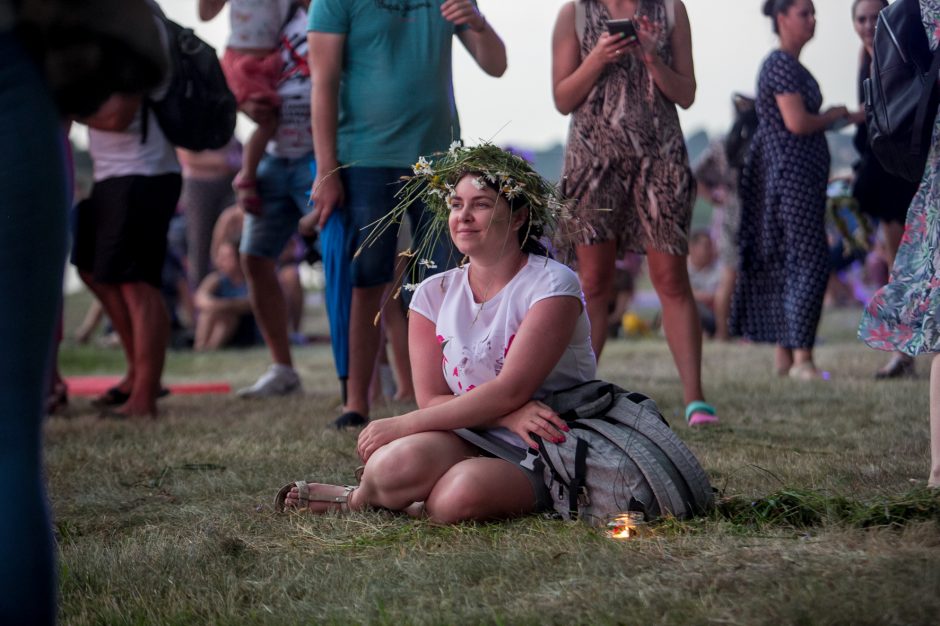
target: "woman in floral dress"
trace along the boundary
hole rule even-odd
[[[911,356],[929,352],[935,354],[931,367],[930,393],[931,468],[928,483],[931,487],[940,488],[940,362],[936,354],[940,352],[940,115],[934,121],[932,143],[923,177],[908,211],[904,234],[892,269],[890,283],[877,292],[865,309],[859,330],[859,337],[873,348],[889,351],[900,351]],[[936,49],[940,40],[940,0],[920,0],[921,14],[931,49]]]

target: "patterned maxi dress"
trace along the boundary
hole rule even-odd
[[[641,60],[630,54],[623,54],[619,61],[608,64],[585,100],[573,113],[566,149],[561,190],[568,197],[576,200],[572,220],[567,223],[571,243],[584,245],[615,240],[619,257],[626,252],[644,253],[648,246],[665,253],[685,256],[688,250],[688,235],[695,189],[675,104],[667,100],[655,85]],[[585,8],[585,29],[580,43],[582,60],[589,54],[606,28],[609,12],[599,0],[579,0]],[[668,64],[672,59],[666,3],[673,0],[639,0],[636,15],[644,15],[662,26],[663,35],[658,47],[659,56]]]
[[[786,129],[775,97],[781,94],[799,94],[807,111],[817,114],[823,102],[819,86],[807,69],[794,57],[777,49],[765,61],[759,74],[757,103],[758,125],[741,178],[741,221],[739,235],[740,266],[733,300],[730,323],[731,332],[757,342],[775,343],[790,349],[810,349],[814,344],[829,272],[829,260],[824,224],[826,193],[830,156],[823,132],[806,135],[795,135]]]
[[[934,123],[931,146],[924,174],[908,211],[904,233],[891,274],[890,282],[876,293],[864,311],[859,330],[859,338],[873,348],[892,351],[898,350],[912,356],[926,352],[940,352],[940,114]],[[940,0],[921,0],[920,4],[925,28],[932,49],[937,49],[940,33]]]

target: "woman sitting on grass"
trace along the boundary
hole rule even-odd
[[[357,452],[366,465],[357,488],[296,482],[281,488],[275,503],[277,509],[300,508],[319,513],[331,510],[360,510],[375,507],[429,517],[439,523],[506,518],[548,508],[552,505],[541,475],[501,459],[489,457],[451,431],[460,428],[486,429],[521,449],[537,446],[531,435],[562,442],[567,425],[539,399],[547,394],[594,378],[596,366],[581,288],[574,271],[548,258],[539,240],[544,228],[553,226],[561,207],[555,189],[531,169],[525,161],[488,144],[472,148],[453,147],[433,163],[420,159],[402,193],[403,201],[374,231],[396,224],[410,203],[423,200],[434,215],[438,236],[446,226],[455,245],[468,261],[462,266],[434,276],[418,285],[410,306],[409,345],[418,409],[402,415],[370,422],[358,437]],[[422,263],[420,249],[413,258]]]

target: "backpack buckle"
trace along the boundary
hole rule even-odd
[[[586,486],[582,486],[578,488],[577,500],[579,509],[590,506],[591,502]]]
[[[539,457],[539,451],[529,447],[526,453],[526,457],[518,464],[522,467],[531,471],[535,471],[535,462]]]

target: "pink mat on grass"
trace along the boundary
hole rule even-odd
[[[69,376],[64,378],[68,387],[69,396],[95,396],[103,394],[110,388],[118,384],[121,380],[121,376]],[[229,383],[222,381],[198,381],[187,383],[173,383],[165,385],[174,395],[195,394],[225,394],[231,392],[231,387]]]

